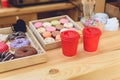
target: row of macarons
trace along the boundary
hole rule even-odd
[[[35,28],[37,29],[38,28],[45,27],[45,28],[49,26],[54,26],[54,27],[58,25],[63,25],[64,27],[71,28],[73,27],[73,24],[66,18],[60,18],[62,19],[49,21],[41,22],[40,21],[38,22],[33,23]]]

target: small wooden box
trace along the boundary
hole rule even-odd
[[[25,57],[15,59],[8,61],[0,62],[0,73],[3,72],[11,70],[20,68],[32,65],[45,62],[47,61],[47,57],[46,53],[37,40],[30,30],[31,29],[27,28],[27,34],[26,32],[27,38],[29,38],[30,41],[32,46],[35,48],[36,48],[36,49],[38,53],[38,54]],[[0,28],[0,34],[8,34],[12,32],[12,30],[9,26],[8,28]]]
[[[110,2],[112,3],[107,3],[106,6],[105,12],[111,17],[117,17],[120,21],[120,2]]]
[[[39,34],[36,28],[35,28],[33,24],[36,22],[40,22],[38,21],[43,22],[49,22],[53,20],[58,20],[62,18],[66,18],[70,21],[69,22],[73,23],[73,25],[77,30],[81,30],[81,26],[80,28],[79,25],[74,22],[69,16],[65,15],[61,16],[54,17],[43,19],[31,21],[29,22],[29,26],[32,31],[37,38],[38,40],[42,45],[45,50],[48,50],[60,47],[61,46],[60,41],[56,41],[52,43],[46,43],[45,44],[44,39],[40,33]]]

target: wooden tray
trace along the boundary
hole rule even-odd
[[[47,60],[47,58],[46,53],[37,40],[32,33],[28,27],[27,29],[27,33],[26,33],[28,38],[31,42],[32,46],[34,46],[34,48],[36,48],[38,52],[38,54],[25,57],[11,60],[9,61],[0,62],[0,72],[8,71],[11,70],[24,67],[36,64],[46,62]],[[0,34],[8,34],[12,32],[11,28],[9,27],[7,28],[1,28],[0,30]]]
[[[73,22],[74,27],[79,30],[81,30],[81,26],[80,28],[79,25],[74,22],[69,16],[65,15],[62,16],[53,17],[49,18],[43,19],[31,21],[29,23],[30,28],[34,34],[37,38],[38,40],[42,45],[45,50],[55,49],[56,48],[60,47],[60,41],[56,41],[52,43],[45,43],[43,37],[42,38],[41,33],[40,35],[34,26],[33,23],[41,21],[39,22],[48,22],[53,20],[57,20],[61,18],[67,18],[72,24]]]

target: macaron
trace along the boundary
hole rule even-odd
[[[53,30],[52,35],[54,38],[61,33],[59,32],[61,31],[54,31]]]
[[[57,20],[52,20],[51,23],[53,26],[60,25],[60,22]]]
[[[42,22],[38,22],[34,23],[34,26],[36,29],[42,27]]]
[[[45,43],[51,43],[55,42],[55,39],[51,37],[48,37],[44,39]]]
[[[56,30],[56,28],[52,26],[47,26],[46,29],[46,31],[51,32]]]
[[[49,22],[45,22],[41,25],[43,25],[43,27],[51,26],[53,25]]]
[[[67,23],[66,24],[65,22],[64,27],[69,28],[73,28],[73,23],[69,22]]]
[[[43,32],[42,35],[44,38],[51,37],[51,32]]]
[[[64,28],[64,26],[62,25],[56,25],[55,27],[57,28],[55,29],[59,31]]]
[[[36,30],[40,33],[42,33],[46,31],[46,29],[42,27],[40,28],[39,28]]]
[[[63,32],[70,29],[64,28],[59,31],[61,32]]]
[[[60,34],[59,34],[57,35],[56,35],[55,39],[56,41],[60,41],[61,39]]]
[[[69,22],[69,20],[65,18],[62,18],[59,20],[61,24],[64,24]]]

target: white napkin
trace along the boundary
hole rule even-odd
[[[115,31],[119,29],[119,22],[117,18],[116,17],[108,19],[106,25],[105,24],[104,30],[113,31]]]

